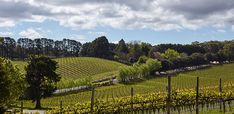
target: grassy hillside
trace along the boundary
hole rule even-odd
[[[91,76],[93,80],[102,78],[114,75],[116,75],[116,72],[120,66],[123,66],[124,64],[108,60],[98,58],[86,57],[72,57],[68,58],[63,58],[53,59],[58,62],[59,66],[59,67],[57,71],[60,74],[62,78],[62,80],[59,84],[59,88],[62,88],[75,86],[79,85],[79,79],[80,79]],[[24,68],[27,64],[27,62],[19,61],[13,61],[14,64],[18,65],[20,69],[25,73]]]
[[[223,84],[227,85],[228,84],[234,84],[234,64],[228,64],[224,65],[216,66],[206,69],[200,70],[183,73],[179,74],[172,78],[172,85],[173,89],[191,88],[195,88],[196,81],[196,77],[199,76],[200,78],[200,87],[203,87],[216,86],[217,92],[218,90],[219,78],[222,78],[223,82]],[[142,94],[154,92],[166,92],[167,78],[159,77],[152,77],[148,79],[145,79],[137,83],[127,84],[119,84],[111,86],[98,88],[96,89],[95,96],[96,99],[106,99],[116,97],[130,96],[130,90],[132,86],[134,89],[134,94]],[[54,106],[58,105],[58,100],[62,98],[64,105],[73,104],[77,103],[78,102],[86,102],[90,100],[90,98],[91,92],[83,92],[81,93],[73,94],[48,98],[42,100],[42,104],[45,106]],[[30,106],[32,105],[31,103],[27,102],[28,104],[26,105]],[[228,89],[234,89],[232,88],[225,88]]]

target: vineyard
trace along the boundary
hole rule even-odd
[[[233,70],[234,64],[226,64],[224,65],[216,66],[206,69],[188,72],[178,74],[178,75],[172,77],[172,90],[191,90],[192,92],[191,88],[195,88],[196,84],[196,77],[199,76],[200,78],[200,87],[203,88],[207,87],[214,88],[211,90],[215,90],[218,91],[219,79],[220,78],[222,78],[222,82],[225,87],[223,87],[223,91],[226,92],[230,90],[233,92],[234,75],[234,71]],[[111,101],[113,99],[123,98],[131,96],[131,88],[134,88],[134,95],[138,95],[153,94],[158,94],[158,92],[165,93],[166,91],[167,82],[167,78],[163,77],[152,77],[154,76],[147,78],[143,79],[138,82],[134,82],[129,84],[118,84],[111,86],[96,88],[95,91],[95,100],[107,101]],[[72,106],[77,104],[81,104],[89,102],[91,97],[91,91],[83,91],[85,92],[73,93],[75,94],[70,94],[59,96],[53,96],[48,98],[42,99],[42,106],[46,108],[50,108],[59,107],[61,100],[64,107],[68,106]],[[34,104],[30,101],[24,101],[24,107],[26,108],[30,108],[34,107]]]
[[[62,58],[54,59],[58,62],[59,66],[57,73],[58,72],[62,78],[62,79],[58,84],[58,88],[66,88],[70,87],[79,86],[82,81],[82,79],[90,77],[92,81],[93,80],[100,79],[106,77],[116,75],[117,72],[116,72],[120,66],[126,66],[120,63],[108,60],[96,58],[86,57],[71,57],[69,58]],[[24,68],[27,64],[27,62],[19,61],[13,61],[14,64],[18,65],[20,70],[25,73]]]
[[[150,113],[162,112],[166,110],[167,104],[167,94],[158,92],[154,93],[142,95],[136,94],[138,95],[132,96],[119,98],[115,98],[104,100],[96,100],[93,105],[93,110],[89,107],[92,106],[89,102],[81,104],[82,103],[77,103],[77,104],[65,107],[64,107],[61,112],[61,108],[58,107],[52,110],[48,111],[50,113],[83,113],[90,113],[91,111],[98,114],[101,113],[124,113],[131,112],[140,113],[138,112],[144,113],[146,110],[149,114]],[[201,105],[202,109],[206,107],[207,108],[211,107],[216,104],[222,100],[222,102],[227,102],[227,106],[231,111],[232,105],[231,107],[231,102],[234,98],[234,90],[233,92],[234,85],[227,85],[223,88],[227,88],[230,90],[220,93],[215,91],[213,87],[205,88],[201,88],[200,90],[198,102]],[[178,111],[179,114],[184,109],[189,109],[191,113],[193,111],[196,104],[196,91],[195,91],[191,89],[187,89],[183,90],[176,90],[172,92],[170,101],[170,105],[171,109]]]

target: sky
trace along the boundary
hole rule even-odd
[[[212,40],[234,40],[234,0],[0,0],[0,36],[5,37],[11,37],[16,39],[25,37],[33,39],[38,38],[48,38],[56,40],[60,40],[64,38],[74,39],[82,43],[91,41],[100,36],[106,36],[110,42],[116,43],[123,38],[126,42],[137,41],[147,42],[152,44],[173,43],[187,44],[196,41],[202,42]]]

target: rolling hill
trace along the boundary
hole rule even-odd
[[[66,57],[68,58],[63,58],[53,59],[58,62],[59,67],[57,71],[60,75],[62,78],[61,82],[59,82],[59,88],[65,88],[79,85],[79,80],[90,76],[92,79],[93,80],[111,76],[116,75],[117,71],[119,67],[125,65],[114,61],[104,59],[88,57]],[[13,61],[14,64],[18,66],[21,71],[25,73],[24,68],[27,64],[27,62],[25,61]]]

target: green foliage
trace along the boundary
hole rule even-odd
[[[160,69],[162,66],[160,61],[152,59],[148,59],[146,62],[147,67],[148,66],[150,73],[151,74],[153,75],[155,71]]]
[[[148,53],[148,56],[151,58],[158,59],[155,57],[155,53],[159,53],[156,47],[151,47]]]
[[[115,55],[114,58],[114,60],[118,61],[120,58],[119,56]]]
[[[193,53],[191,56],[192,61],[191,64],[192,65],[194,66],[199,65],[205,64],[209,63],[206,59],[203,54],[197,53]]]
[[[165,51],[166,52],[161,54],[164,58],[169,59],[175,59],[180,58],[180,54],[176,51],[172,49],[168,49]]]
[[[151,59],[147,59],[145,63],[140,63],[142,64],[136,63],[132,65],[134,66],[131,66],[121,67],[119,71],[119,77],[122,82],[128,82],[134,79],[140,78],[150,75],[148,74],[153,74],[155,71],[160,69],[161,67],[161,62],[157,60]]]
[[[88,49],[89,50],[88,54],[89,52],[89,56],[103,58],[111,58],[110,47],[109,43],[106,37],[105,36],[101,36],[101,37],[96,38],[90,45]]]
[[[82,47],[81,51],[80,52],[80,56],[89,56],[90,52],[89,53],[89,48],[91,44],[90,42],[87,42],[83,44]]]
[[[136,62],[138,59],[143,53],[142,49],[140,44],[136,42],[129,44],[130,49],[129,50],[129,59],[131,60],[128,60],[132,63]]]
[[[140,56],[137,62],[137,64],[141,64],[146,63],[146,62],[149,58],[145,56]]]
[[[0,98],[0,114],[3,109],[9,106],[17,100],[20,96],[24,90],[25,88],[25,84],[23,75],[20,73],[18,68],[11,63],[11,61],[3,58],[0,58],[0,93],[1,91]]]
[[[0,44],[2,44],[4,40],[4,39],[0,37]]]
[[[26,80],[28,85],[25,93],[26,97],[27,98],[31,100],[36,101],[36,108],[41,108],[40,104],[40,100],[41,98],[51,96],[52,94],[56,89],[56,83],[61,80],[60,79],[59,75],[55,72],[58,67],[56,61],[49,59],[51,58],[40,56],[42,57],[38,57],[32,56],[30,59],[29,63],[28,61],[28,65],[26,68]]]
[[[229,60],[233,61],[234,59],[234,42],[230,42],[232,43],[228,43],[224,45],[224,50],[223,48],[224,53],[228,58]]]
[[[117,98],[106,100],[96,100],[94,104],[94,113],[123,113],[148,109],[155,110],[165,110],[167,104],[166,103],[167,96],[165,93],[161,93],[157,92],[158,93],[153,93],[142,95],[136,95],[131,98],[132,97],[127,97]],[[182,108],[187,107],[191,108],[194,107],[196,98],[196,92],[192,89],[187,89],[183,90],[176,90],[172,92],[170,103],[171,107],[174,109],[180,110]],[[221,94],[219,92],[215,91],[210,88],[203,88],[199,89],[201,90],[199,94],[199,101],[197,102],[204,104],[209,104],[212,102],[217,102],[221,98],[225,100],[229,100],[234,98],[234,94],[233,91],[228,91]],[[63,113],[90,113],[90,103],[78,103],[75,105],[68,106],[63,109]],[[51,110],[47,112],[49,113],[53,113],[57,114],[60,113],[59,107],[58,107]],[[130,106],[132,105],[133,107]]]
[[[149,54],[150,49],[152,48],[151,44],[142,42],[141,45],[141,49],[144,56],[148,56]]]
[[[218,59],[216,54],[212,53],[206,53],[205,56],[208,61],[216,61]]]
[[[127,45],[126,45],[124,40],[122,39],[121,39],[118,44],[114,51],[116,51],[114,52],[118,55],[122,53],[127,54],[128,53],[128,49]]]
[[[216,41],[208,41],[210,42],[205,42],[203,45],[206,51],[206,52],[215,53],[219,52],[223,47],[223,46],[222,42]]]

